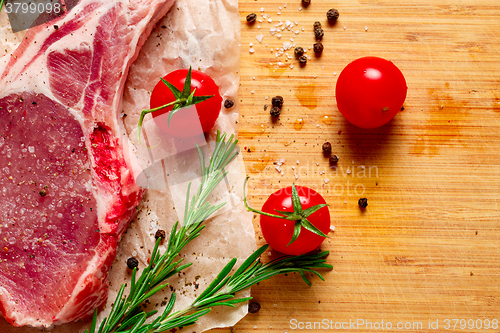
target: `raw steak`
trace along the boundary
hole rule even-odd
[[[87,317],[106,301],[108,272],[116,254],[117,243],[135,213],[144,191],[136,185],[118,121],[123,89],[129,67],[154,25],[171,7],[173,0],[82,0],[71,12],[47,24],[31,29],[15,52],[4,57],[0,71],[0,312],[11,325],[49,326]]]

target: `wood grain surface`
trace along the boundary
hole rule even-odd
[[[301,1],[282,2],[239,0],[242,27],[240,104],[242,110],[239,133],[247,172],[251,177],[248,190],[252,205],[259,209],[270,193],[293,182],[318,190],[330,205],[332,223],[336,228],[321,248],[331,252],[328,261],[335,269],[324,274],[326,282],[314,278],[310,289],[296,276],[276,277],[253,288],[252,296],[263,307],[258,314],[250,314],[233,328],[216,330],[220,332],[280,332],[306,330],[308,322],[312,323],[311,331],[325,331],[327,321],[328,330],[357,331],[375,331],[395,331],[398,325],[405,332],[449,331],[460,332],[500,332],[500,306],[500,188],[500,6],[497,0],[457,1],[402,1],[390,0],[338,1],[312,0],[310,6],[301,10]],[[409,92],[403,110],[386,126],[373,130],[359,129],[346,122],[335,105],[335,85],[339,74],[348,63],[362,56],[378,56],[393,61],[406,77]],[[275,57],[276,49],[292,38],[297,45],[310,47],[314,44],[313,21],[321,21],[325,32],[323,56],[317,58],[312,55],[306,66],[301,68],[295,58]],[[274,123],[264,107],[274,95],[282,95],[285,101],[281,117]],[[321,152],[321,145],[328,140],[340,159],[337,169],[331,169]],[[254,12],[262,19],[261,8],[273,20],[249,25],[244,21],[247,14]],[[280,21],[293,21],[292,31],[284,30],[279,38],[269,32]],[[339,10],[340,18],[334,26],[327,23],[326,12],[333,7]],[[368,198],[368,207],[363,213],[356,204],[360,197]],[[283,176],[276,169],[272,162],[284,157]],[[259,244],[264,244],[256,217],[254,221]],[[261,34],[262,44],[255,37]]]

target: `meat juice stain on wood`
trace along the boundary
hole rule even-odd
[[[320,121],[325,124],[328,125],[332,125],[334,121],[332,116],[325,115],[325,116],[320,117]]]
[[[261,157],[257,159],[259,160],[251,165],[251,170],[249,170],[253,173],[263,172],[267,165],[269,165],[273,159],[273,156],[269,154],[265,154]]]
[[[303,118],[298,118],[295,122],[293,128],[297,131],[299,131],[303,128],[304,124],[305,123]]]
[[[414,144],[410,149],[410,153],[417,154],[421,154],[426,153],[431,156],[439,155],[439,147],[447,146],[455,146],[459,144],[463,147],[467,146],[461,136],[461,132],[460,127],[468,121],[469,115],[469,108],[467,102],[454,99],[451,95],[437,89],[428,89],[428,95],[432,98],[433,102],[432,108],[429,112],[429,117],[425,125],[425,134],[421,137],[417,138]],[[445,84],[447,91],[449,87],[449,83]]]
[[[298,99],[302,106],[306,107],[312,110],[316,108],[318,103],[318,99],[316,94],[315,92],[316,88],[316,84],[307,83],[306,83],[299,85],[299,86],[295,92],[295,97]]]

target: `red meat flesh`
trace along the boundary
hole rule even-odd
[[[123,134],[118,122],[122,93],[128,69],[153,26],[171,7],[173,0],[138,0],[132,1],[82,0],[71,12],[47,24],[31,29],[18,49],[0,60],[0,229],[0,313],[14,326],[50,326],[89,317],[95,308],[101,307],[107,299],[108,272],[116,254],[117,242],[133,217],[144,193],[135,183],[130,160],[123,145]]]

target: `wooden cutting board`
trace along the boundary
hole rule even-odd
[[[497,0],[459,1],[400,1],[390,0],[338,1],[312,0],[309,7],[300,9],[301,1],[280,2],[240,0],[242,28],[240,107],[240,139],[247,173],[251,176],[248,191],[253,207],[260,208],[270,193],[293,182],[318,190],[330,205],[332,221],[336,228],[321,248],[330,251],[328,259],[335,269],[324,274],[325,283],[314,277],[310,289],[296,276],[276,277],[253,288],[253,298],[263,307],[258,314],[250,314],[233,328],[231,332],[257,332],[305,330],[316,331],[341,329],[345,331],[393,331],[398,327],[405,331],[499,332],[500,316],[500,187],[500,7]],[[348,63],[362,56],[378,56],[393,61],[406,76],[408,95],[403,110],[389,124],[374,130],[359,129],[346,122],[336,107],[334,92],[338,75]],[[325,31],[323,56],[312,57],[302,69],[295,58],[275,57],[276,50],[287,41],[307,48],[314,44],[313,23],[320,20]],[[274,95],[282,95],[285,101],[281,118],[274,123],[264,107]],[[330,168],[320,146],[328,140],[340,159],[337,170]],[[325,13],[334,6],[341,13],[337,25],[328,25]],[[272,35],[269,30],[281,22],[291,21],[294,28]],[[245,16],[253,11],[263,23],[246,24]],[[361,196],[368,198],[368,207],[363,213],[356,203]],[[285,159],[282,176],[275,168],[273,161]],[[254,221],[259,244],[263,244],[257,217]],[[270,15],[271,23],[261,15]]]

